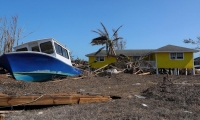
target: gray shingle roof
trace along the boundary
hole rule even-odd
[[[145,55],[152,52],[153,51],[155,50],[153,49],[147,49],[143,50],[115,50],[116,54],[118,55],[123,54],[127,56],[138,56]],[[106,50],[103,50],[96,55],[98,56],[106,56]],[[93,55],[97,52],[94,52],[86,55],[87,57],[90,56],[95,56]]]
[[[200,52],[198,50],[187,48],[173,45],[168,45],[161,47],[155,50],[154,52]]]
[[[162,52],[200,52],[197,50],[188,48],[172,45],[168,45],[161,47],[157,49],[149,49],[133,50],[115,50],[117,55],[122,54],[126,55],[127,56],[139,56],[146,55],[151,53]],[[101,52],[96,55],[98,56],[106,56],[106,50],[102,50]],[[87,57],[91,56],[95,56],[93,55],[97,52],[94,52],[86,55]]]

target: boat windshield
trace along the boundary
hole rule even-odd
[[[43,52],[49,54],[50,54],[54,53],[52,43],[51,41],[47,41],[49,42],[45,42],[40,44],[41,52]]]
[[[56,53],[68,59],[69,59],[69,56],[68,51],[56,43],[54,42],[55,47],[56,51]]]
[[[23,48],[18,49],[15,51],[27,51],[29,50],[25,47]]]
[[[32,51],[40,52],[40,51],[38,46],[34,46],[30,49],[32,49]]]

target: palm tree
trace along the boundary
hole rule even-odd
[[[118,37],[118,33],[117,35],[118,30],[123,26],[121,25],[117,30],[113,30],[113,34],[111,38],[110,38],[108,33],[104,25],[103,24],[102,22],[101,24],[103,28],[103,31],[99,29],[95,30],[92,30],[92,32],[94,32],[98,34],[99,36],[99,37],[92,39],[91,44],[94,45],[105,45],[99,49],[95,54],[95,55],[99,53],[99,52],[105,48],[106,48],[106,51],[107,57],[111,56],[115,56],[116,58],[116,53],[114,49],[114,45],[116,41],[123,39],[122,37]]]

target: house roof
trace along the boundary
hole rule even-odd
[[[123,54],[127,56],[138,56],[145,55],[152,52],[153,51],[155,50],[153,49],[148,49],[142,50],[143,49],[139,50],[115,50],[115,51],[117,55]],[[97,56],[105,56],[106,54],[106,50],[103,50],[96,55]],[[86,55],[87,57],[92,56],[94,56],[96,52],[94,52]]]
[[[146,55],[151,53],[162,52],[200,52],[197,50],[188,48],[172,45],[168,45],[161,47],[157,49],[149,49],[133,50],[115,50],[116,54],[118,55],[123,54],[127,56],[139,56]],[[106,56],[106,50],[103,50],[96,55],[97,56]],[[86,55],[87,57],[92,56],[94,56],[96,52],[94,52]]]
[[[200,57],[196,57],[195,59],[194,57],[194,61],[200,61]]]
[[[154,52],[200,52],[198,50],[187,48],[173,45],[168,45],[161,47],[155,50]]]

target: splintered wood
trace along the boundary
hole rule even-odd
[[[4,118],[0,113],[0,120],[4,120]]]
[[[110,96],[94,95],[82,94],[72,93],[68,93],[50,94],[39,95],[19,96],[11,96],[4,94],[0,93],[0,106],[7,106],[7,107],[12,106],[16,106],[39,105],[53,105],[70,104],[80,104],[84,103],[99,102],[105,102],[111,100]]]

